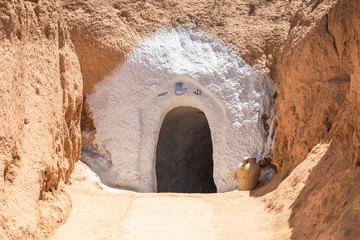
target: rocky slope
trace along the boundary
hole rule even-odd
[[[0,107],[0,233],[1,239],[32,239],[47,235],[49,231],[65,219],[71,207],[69,196],[59,188],[59,183],[68,181],[75,161],[79,159],[81,147],[80,130],[80,114],[82,103],[82,80],[78,61],[57,1],[22,1],[0,1]]]

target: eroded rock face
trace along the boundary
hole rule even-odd
[[[358,185],[360,179],[359,156],[359,109],[360,77],[359,73],[360,55],[360,2],[355,0],[347,1],[308,1],[303,3],[293,15],[293,25],[286,43],[283,49],[282,57],[277,67],[278,99],[278,131],[274,153],[274,162],[285,176],[297,165],[302,162],[315,145],[322,143],[326,143],[330,145],[325,154],[310,174],[304,188],[291,206],[290,226],[293,229],[291,239],[357,239],[360,233],[359,225],[360,205],[360,191]],[[302,184],[297,181],[293,184]]]
[[[296,23],[292,28],[286,43],[282,51],[281,59],[276,69],[277,73],[276,80],[278,84],[278,132],[274,155],[275,163],[279,168],[285,171],[298,164],[303,160],[315,145],[329,133],[338,116],[339,111],[343,106],[350,89],[350,74],[348,67],[341,63],[336,41],[331,31],[331,25],[328,14],[329,9],[332,5],[326,2],[316,7],[309,3],[304,5],[295,12],[293,18]],[[314,22],[308,24],[310,20]]]
[[[79,64],[65,24],[62,18],[60,9],[56,1],[0,1],[0,8],[0,80],[0,235],[2,239],[30,239],[48,235],[58,223],[64,221],[70,209],[70,200],[66,193],[58,189],[60,182],[68,182],[75,161],[79,160],[81,147],[80,130],[80,115],[82,103],[82,82]]]
[[[185,24],[192,23],[212,37],[220,39],[230,48],[234,50],[250,65],[271,74],[279,48],[284,44],[290,27],[290,3],[286,1],[269,1],[265,3],[259,0],[253,15],[249,15],[249,0],[225,1],[213,1],[205,0],[197,1],[195,5],[193,0],[177,1],[137,1],[127,0],[123,1],[115,0],[108,1],[96,0],[64,0],[63,5],[64,14],[70,29],[72,38],[79,58],[84,79],[84,92],[88,94],[92,93],[95,84],[102,81],[105,76],[110,74],[117,66],[125,61],[128,52],[135,47],[140,45],[143,41],[165,28],[171,28]]]

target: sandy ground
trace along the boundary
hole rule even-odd
[[[112,189],[102,185],[94,174],[84,164],[79,162],[72,177],[71,185],[67,186],[67,190],[72,199],[73,209],[67,222],[59,228],[52,239],[87,239],[126,239],[130,240],[151,239],[230,239],[282,239],[281,234],[273,228],[277,225],[276,216],[266,211],[264,204],[257,198],[250,197],[247,191],[242,192],[236,191],[227,193],[211,194],[137,193]]]

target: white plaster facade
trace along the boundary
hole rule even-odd
[[[157,188],[155,166],[157,142],[162,122],[166,114],[175,107],[188,106],[197,108],[205,113],[210,127],[213,146],[214,178],[218,193],[240,188],[234,173],[245,155],[260,158],[269,154],[271,150],[271,143],[262,121],[263,114],[271,115],[270,107],[275,88],[264,73],[254,70],[233,51],[220,41],[208,36],[203,32],[193,27],[178,27],[173,29],[164,29],[132,51],[126,63],[118,68],[109,76],[95,86],[94,93],[87,97],[96,132],[83,132],[84,147],[83,158],[100,177],[104,183],[112,186],[144,192],[155,192]]]

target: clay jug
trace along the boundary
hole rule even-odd
[[[256,158],[253,158],[245,157],[242,164],[237,170],[237,174],[241,190],[252,190],[256,185],[258,181],[260,174],[260,167],[258,163],[256,162]]]

